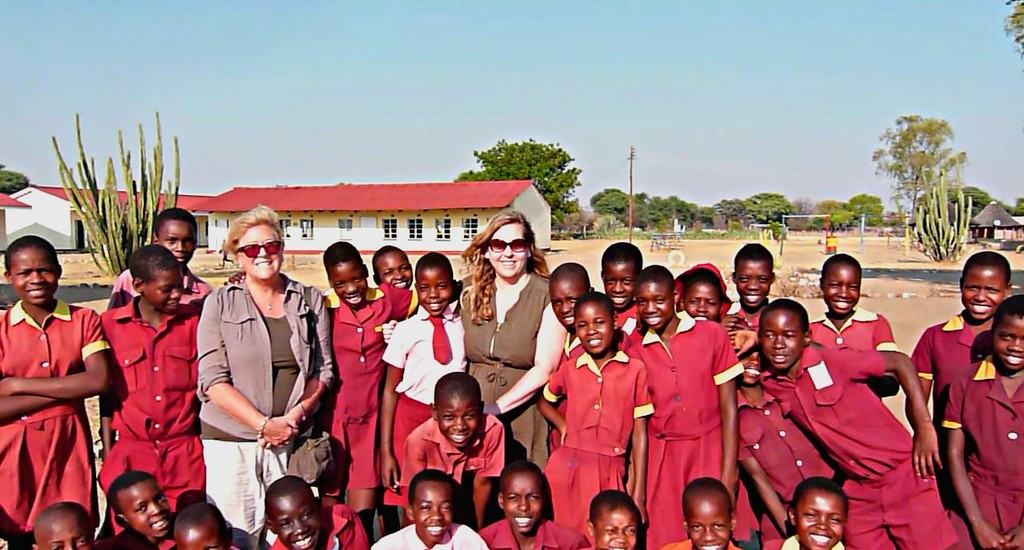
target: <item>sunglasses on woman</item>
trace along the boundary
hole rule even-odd
[[[504,241],[500,239],[493,238],[489,241],[488,246],[491,252],[497,254],[503,253],[507,248],[511,249],[513,253],[522,253],[526,252],[528,248],[528,244],[526,240],[522,238],[515,239],[509,242]]]
[[[272,256],[277,254],[282,250],[282,241],[276,240],[263,243],[255,243],[239,247],[238,251],[250,259],[254,259],[258,257],[261,249],[265,251],[267,255]]]

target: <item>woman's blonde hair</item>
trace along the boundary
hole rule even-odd
[[[548,268],[543,253],[536,245],[535,235],[529,222],[522,213],[512,210],[504,210],[493,217],[483,231],[477,234],[462,255],[469,278],[469,287],[466,292],[463,308],[469,311],[473,323],[478,325],[493,320],[495,316],[494,299],[496,274],[489,260],[485,257],[491,238],[503,226],[517,224],[522,225],[525,239],[529,246],[529,255],[526,262],[526,272],[548,278]]]
[[[250,229],[257,226],[265,225],[271,228],[276,239],[284,241],[278,215],[273,209],[263,205],[258,206],[236,217],[230,224],[227,236],[222,247],[224,252],[232,257],[236,254],[241,237]]]

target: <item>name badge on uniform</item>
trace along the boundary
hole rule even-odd
[[[823,360],[819,364],[806,368],[806,371],[811,378],[813,384],[816,390],[820,390],[832,386],[834,382]]]
[[[636,330],[637,324],[637,319],[630,316],[623,324],[622,330],[627,334],[632,334]]]

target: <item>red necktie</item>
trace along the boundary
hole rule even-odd
[[[437,362],[443,365],[449,363],[452,359],[452,352],[450,342],[446,331],[444,327],[444,321],[443,317],[428,317],[433,327],[433,335],[432,344],[434,357]]]

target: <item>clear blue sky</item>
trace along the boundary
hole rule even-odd
[[[902,113],[948,118],[957,133],[955,145],[970,154],[965,179],[1007,201],[1024,192],[1024,65],[1001,28],[1008,9],[1002,0],[881,2],[354,2],[74,2],[5,2],[0,40],[0,161],[41,183],[58,184],[50,137],[56,135],[68,154],[74,151],[73,114],[82,113],[88,152],[102,158],[116,153],[115,130],[126,129],[132,144],[137,121],[152,129],[152,112],[160,110],[166,134],[181,138],[184,192],[216,192],[234,185],[446,180],[475,165],[471,152],[503,138],[560,142],[583,169],[583,200],[602,188],[625,185],[627,146],[637,145],[636,190],[677,196],[703,204],[769,190],[797,196],[844,199],[860,191],[889,196],[889,182],[875,175],[870,156],[880,134]]]

